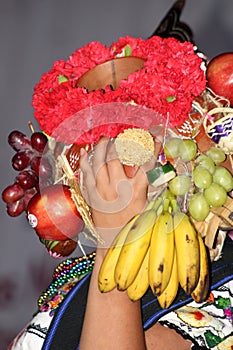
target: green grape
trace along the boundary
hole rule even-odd
[[[224,162],[226,158],[226,154],[220,149],[216,147],[211,147],[206,151],[206,155],[210,157],[215,163],[215,164],[219,163]]]
[[[213,182],[223,187],[227,193],[233,189],[233,177],[230,171],[223,166],[219,166],[221,165],[215,167],[215,171],[213,175]]]
[[[167,158],[175,158],[179,156],[179,146],[182,141],[181,139],[177,137],[174,137],[166,141],[164,148],[164,153]]]
[[[183,161],[187,162],[193,160],[195,157],[197,153],[197,145],[195,141],[190,139],[184,139],[180,145],[179,146],[180,157]]]
[[[179,195],[183,195],[186,193],[187,193],[191,186],[191,180],[189,176],[182,174],[180,175],[178,175],[169,182],[169,186],[170,192],[177,196]]]
[[[193,171],[193,179],[194,183],[197,187],[201,189],[205,189],[209,187],[213,181],[213,179],[211,173],[205,168],[201,166],[197,166]]]
[[[208,188],[204,190],[204,195],[206,199],[209,204],[210,205],[214,207],[219,207],[223,206],[227,199],[227,193],[225,189],[221,186],[218,184],[213,182]]]
[[[206,155],[202,154],[198,156],[195,161],[196,164],[200,165],[205,168],[212,174],[214,173],[215,169],[215,164],[213,160],[209,157]]]
[[[196,193],[191,197],[188,208],[191,217],[197,221],[204,221],[205,219],[208,215],[210,211],[210,207],[206,199],[203,194],[203,193],[199,192],[201,193]]]

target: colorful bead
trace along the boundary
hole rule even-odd
[[[92,270],[94,265],[95,259],[95,251],[89,255],[77,258],[69,258],[59,264],[54,271],[52,283],[48,287],[42,294],[38,300],[38,306],[41,311],[46,311],[50,309],[54,310],[61,302],[64,298],[68,291],[86,274]]]

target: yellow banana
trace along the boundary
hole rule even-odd
[[[156,222],[154,226],[151,241],[149,261],[149,283],[152,290],[154,294],[158,296],[163,292],[167,285],[169,281],[171,274],[174,257],[174,241],[173,222],[171,213],[167,211],[163,211],[157,218]]]
[[[175,298],[177,294],[179,285],[178,275],[177,262],[176,256],[176,252],[174,253],[174,257],[171,275],[167,286],[163,292],[157,297],[159,303],[162,308],[167,308],[171,305]]]
[[[110,248],[108,249],[100,268],[98,276],[98,282],[99,290],[102,292],[108,292],[115,288],[116,287],[116,283],[114,277],[114,273],[116,264],[127,235],[129,231],[132,227],[139,216],[139,214],[135,216],[123,227],[114,240]]]
[[[209,276],[209,260],[205,244],[200,234],[198,234],[199,245],[200,255],[200,273],[198,282],[195,288],[191,294],[192,298],[198,303],[204,302],[208,296],[209,290],[210,277]]]
[[[143,261],[135,278],[131,285],[127,288],[127,293],[130,299],[133,301],[139,300],[146,292],[149,286],[148,271],[149,256],[149,252],[150,248],[148,248],[148,250]]]
[[[155,222],[156,215],[155,211],[153,209],[142,212],[128,233],[124,245],[121,250],[118,260],[116,264],[115,273],[115,280],[118,290],[126,290],[129,286],[134,280],[139,270],[148,249],[150,243],[152,230]]]
[[[199,275],[199,244],[197,234],[197,232],[191,222],[187,214],[178,211],[174,213],[174,218],[173,220],[174,224],[175,242],[175,246],[177,257],[177,261],[179,282],[186,294],[190,295],[196,286],[198,281]]]

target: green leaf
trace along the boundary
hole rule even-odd
[[[219,336],[214,334],[212,331],[209,330],[205,332],[204,335],[206,339],[207,343],[210,348],[212,348],[219,344],[219,343],[224,339]]]
[[[176,98],[175,96],[168,96],[167,98],[166,96],[166,101],[168,102],[172,102],[177,99]]]
[[[59,75],[58,78],[58,83],[60,84],[69,80],[66,76],[62,75]]]
[[[218,309],[227,309],[230,305],[230,298],[224,298],[219,296],[219,298],[218,296],[215,300],[215,304]]]
[[[132,54],[132,47],[131,49],[130,45],[126,45],[123,50],[123,51],[124,56],[131,56]]]

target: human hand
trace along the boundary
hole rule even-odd
[[[103,137],[94,150],[91,165],[88,159],[88,155],[84,148],[81,152],[80,165],[83,177],[83,195],[88,204],[91,208],[92,216],[95,226],[101,236],[104,240],[106,245],[110,244],[116,234],[133,216],[142,211],[146,204],[147,200],[148,181],[147,180],[146,171],[153,167],[154,163],[154,159],[150,162],[139,168],[133,178],[128,178],[125,173],[123,166],[118,159],[113,142],[106,137]]]

